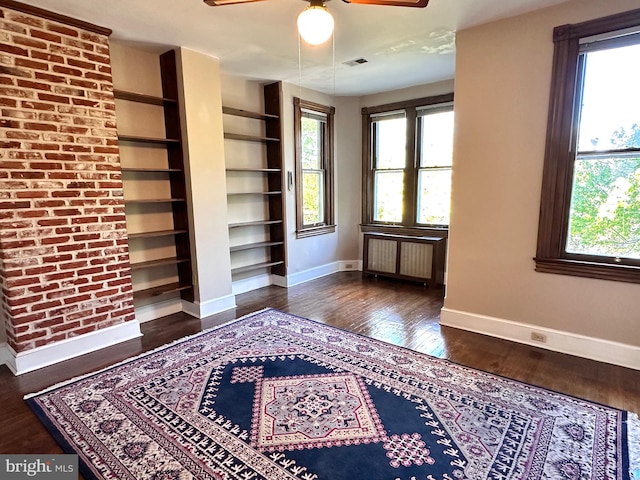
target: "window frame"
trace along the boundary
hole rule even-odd
[[[553,31],[554,51],[546,142],[541,194],[539,223],[536,255],[534,259],[536,272],[540,272],[636,283],[640,283],[640,267],[631,263],[618,263],[610,257],[578,254],[566,252],[566,240],[568,231],[574,164],[576,157],[575,139],[579,126],[576,104],[582,91],[578,81],[581,77],[579,61],[580,55],[580,41],[585,38],[612,33],[640,26],[640,9],[626,12],[580,23],[558,26]]]
[[[418,184],[420,142],[418,125],[422,110],[432,110],[436,112],[446,109],[453,109],[454,93],[440,95],[369,107],[362,108],[362,138],[363,166],[362,175],[363,181],[362,190],[363,194],[361,231],[366,232],[377,232],[420,235],[428,235],[446,238],[448,234],[448,225],[417,224]],[[376,117],[381,117],[387,114],[391,115],[395,113],[403,112],[406,119],[406,149],[403,209],[403,217],[401,222],[386,222],[374,220],[374,179],[376,170],[374,166],[374,130],[373,126]]]
[[[422,144],[422,138],[425,128],[422,120],[429,115],[447,112],[453,112],[453,102],[447,102],[449,103],[432,105],[425,108],[421,108],[417,110],[416,129],[416,137],[415,168],[416,172],[415,187],[415,205],[414,220],[418,226],[427,227],[443,228],[445,224],[436,224],[422,223],[418,222],[420,206],[420,175],[422,171],[438,171],[449,170],[451,173],[453,169],[452,159],[450,165],[441,165],[421,166],[423,157]],[[448,223],[445,227],[448,228]]]
[[[333,161],[334,143],[334,123],[335,107],[321,104],[294,97],[294,127],[295,149],[295,181],[296,203],[296,238],[302,238],[335,232],[334,215]],[[321,201],[324,209],[324,221],[316,224],[305,224],[303,206],[303,184],[302,179],[303,175],[302,160],[302,135],[301,122],[304,115],[303,110],[315,113],[326,118],[322,147],[321,164],[320,171],[324,172],[324,197]]]

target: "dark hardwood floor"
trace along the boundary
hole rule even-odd
[[[0,453],[60,453],[60,449],[23,401],[23,396],[67,379],[99,369],[185,336],[267,307],[271,307],[453,361],[465,365],[623,409],[640,413],[640,372],[531,347],[446,327],[440,327],[438,320],[443,301],[443,290],[432,290],[418,285],[382,279],[364,278],[357,271],[336,274],[290,288],[268,287],[238,296],[236,309],[199,320],[184,314],[178,314],[141,325],[143,337],[111,347],[15,378],[6,367],[0,367]]]

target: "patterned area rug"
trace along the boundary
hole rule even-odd
[[[28,403],[66,451],[80,454],[83,475],[88,479],[175,480],[197,479],[234,480],[338,480],[571,479],[631,479],[639,461],[640,439],[637,415],[498,377],[281,312],[267,310],[164,347],[96,373],[58,385],[28,398]]]

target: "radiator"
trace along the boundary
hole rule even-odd
[[[433,256],[433,244],[402,242],[400,259],[399,272],[402,275],[431,279]]]
[[[441,238],[425,237],[417,237],[382,234],[364,234],[364,272],[421,281],[434,287],[443,281],[437,277],[442,277],[444,246],[445,240]]]
[[[389,273],[396,273],[397,253],[397,241],[375,239],[371,239],[368,243],[368,260],[366,269]]]

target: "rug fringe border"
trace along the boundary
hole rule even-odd
[[[23,399],[28,400],[68,385],[102,373],[112,369],[168,348],[179,343],[196,338],[229,325],[269,311],[280,311],[272,307],[267,307],[227,321],[220,324],[180,338],[130,357],[100,369],[86,373],[52,385],[37,392],[24,395]],[[629,480],[640,480],[640,418],[637,412],[627,411],[626,430],[627,435]],[[489,372],[484,372],[492,375],[519,383],[519,381]],[[423,354],[433,358],[458,365],[450,360]],[[548,391],[567,396],[571,396],[560,392]],[[298,317],[306,320],[315,321],[304,317]],[[543,387],[533,386],[537,388],[548,390]],[[388,344],[396,347],[405,348],[397,345]],[[297,317],[295,314],[289,314]]]
[[[143,357],[157,352],[170,347],[178,343],[195,338],[242,320],[268,311],[275,310],[273,307],[267,307],[253,312],[212,327],[208,328],[190,335],[179,338],[173,341],[112,364],[106,367],[77,376],[70,379],[59,382],[40,391],[24,395],[23,400],[27,400],[60,388],[72,383],[94,376]]]

